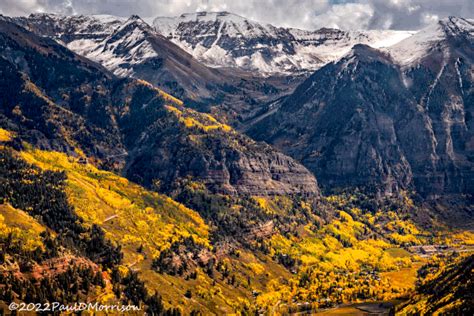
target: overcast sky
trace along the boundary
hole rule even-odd
[[[24,15],[34,12],[48,12],[64,14],[109,14],[121,16],[127,16],[137,14],[143,17],[162,16],[175,16],[185,12],[206,11],[227,11],[239,14],[248,18],[280,26],[288,26],[306,29],[313,29],[323,27],[334,27],[344,29],[408,29],[415,30],[441,18],[453,15],[468,18],[474,18],[474,0],[0,0],[0,13],[7,15]]]

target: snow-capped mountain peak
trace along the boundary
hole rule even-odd
[[[33,30],[61,40],[69,41],[71,36],[74,37],[84,37],[95,38],[102,37],[113,32],[118,27],[127,19],[109,15],[82,15],[68,16],[45,13],[36,13],[31,15],[27,18],[18,18],[18,21],[22,22],[27,28],[33,29]]]
[[[119,26],[113,33],[121,35],[125,32],[131,32],[144,33],[139,35],[141,36],[139,37],[144,37],[146,32],[154,32],[153,28],[137,15],[132,15]]]
[[[421,30],[411,37],[406,39],[391,47],[387,50],[398,63],[403,66],[410,66],[429,54],[432,50],[445,44],[451,39],[464,39],[472,43],[474,42],[474,20],[466,19],[455,17],[449,17],[432,24]]]
[[[68,44],[68,47],[85,56],[100,63],[117,75],[122,76],[127,76],[132,75],[133,65],[139,64],[148,59],[159,56],[148,39],[150,32],[154,32],[150,26],[137,15],[133,15],[124,22],[108,36],[99,42],[76,41]]]
[[[444,33],[448,36],[461,36],[465,35],[473,37],[474,33],[474,19],[466,19],[452,16],[441,20],[440,19],[439,23],[443,28]]]
[[[160,36],[153,28],[137,15],[133,15],[128,18],[117,17],[108,15],[82,15],[66,16],[50,14],[33,14],[26,18],[16,18],[16,22],[39,34],[53,38],[75,52],[101,64],[118,76],[132,76],[134,65],[139,64],[158,56],[152,44],[148,39],[149,36]]]
[[[222,27],[222,24],[230,24],[234,27],[243,26],[246,24],[257,24],[257,22],[251,21],[241,16],[224,11],[222,12],[207,12],[185,13],[177,17],[158,17],[153,20],[153,26],[165,36],[173,36],[181,23],[185,25],[190,24],[216,24]],[[242,35],[241,30],[236,30]]]
[[[155,29],[169,39],[209,66],[218,67],[234,67],[266,74],[277,73],[289,73],[301,71],[312,71],[331,61],[338,59],[348,52],[353,45],[360,43],[366,44],[376,47],[384,47],[389,46],[413,34],[413,32],[385,31],[351,32],[325,28],[314,31],[278,27],[253,21],[229,12],[200,12],[184,14],[177,17],[158,17],[152,22]]]

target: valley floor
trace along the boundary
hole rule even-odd
[[[417,290],[421,271],[434,262],[438,263],[428,273],[437,273],[453,258],[470,256],[474,245],[474,234],[467,231],[450,231],[444,226],[430,232],[412,221],[408,214],[414,206],[408,196],[399,204],[386,204],[373,209],[361,194],[341,194],[324,197],[315,205],[302,200],[294,201],[286,197],[251,197],[251,206],[260,212],[271,215],[272,220],[242,232],[240,240],[215,238],[212,223],[197,212],[170,197],[146,189],[110,172],[100,170],[91,164],[63,153],[39,150],[25,143],[22,150],[14,150],[7,145],[12,134],[0,129],[2,161],[11,165],[2,171],[2,185],[6,188],[0,208],[0,246],[5,250],[0,259],[0,275],[3,279],[0,289],[0,298],[3,302],[36,300],[42,295],[59,296],[68,299],[99,300],[103,302],[136,302],[145,306],[156,300],[163,311],[178,311],[185,314],[202,311],[206,314],[251,314],[257,312],[278,315],[312,313],[319,315],[363,315],[392,313],[397,299],[411,297]],[[23,196],[17,192],[42,192],[50,176],[61,177],[67,177],[52,186],[58,195],[51,199],[51,211],[61,209],[65,212],[53,217],[41,212],[34,203],[44,203],[28,195]],[[71,274],[84,288],[71,297],[61,286],[62,274]],[[65,217],[65,225],[82,232],[71,242],[55,222],[59,215]],[[37,287],[47,281],[57,286],[57,291],[40,295]],[[87,243],[95,238],[111,251],[102,253]],[[192,194],[205,194],[200,183],[190,183]],[[290,221],[279,222],[278,218],[294,212]],[[15,287],[26,279],[28,286],[21,290]],[[242,211],[242,204],[234,204],[229,209]],[[54,205],[65,197],[68,204]],[[136,283],[137,289],[131,290],[130,286]],[[330,209],[332,216],[323,215]],[[73,271],[67,270],[66,265],[73,267]],[[93,281],[85,281],[91,274]]]

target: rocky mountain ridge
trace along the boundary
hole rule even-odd
[[[279,73],[311,72],[321,67],[326,63],[337,60],[350,50],[354,44],[365,44],[375,47],[388,47],[412,35],[415,32],[403,31],[344,31],[336,29],[324,28],[317,30],[304,30],[292,28],[276,27],[270,24],[263,24],[229,12],[198,12],[182,14],[176,17],[156,17],[152,23],[156,30],[191,54],[200,61],[210,66],[217,67],[231,67],[255,72],[265,75]]]
[[[33,14],[27,17],[7,18],[39,35],[51,38],[77,53],[96,62],[101,64],[116,75],[122,77],[132,77],[145,80],[165,91],[185,101],[190,106],[206,112],[214,111],[226,120],[237,122],[257,112],[260,106],[290,92],[302,79],[298,77],[263,77],[235,69],[216,69],[205,66],[184,50],[162,36],[141,18],[135,15],[127,19],[109,16],[64,16],[52,14]]]
[[[229,12],[199,12],[186,14],[176,17],[160,17],[144,20],[135,15],[127,18],[104,15],[76,16],[64,16],[52,14],[33,14],[26,18],[16,18],[17,22],[40,34],[55,38],[74,51],[91,59],[108,64],[108,69],[122,76],[133,74],[135,70],[126,63],[142,63],[161,54],[150,43],[144,45],[149,39],[152,28],[204,64],[216,68],[231,68],[253,72],[261,76],[284,74],[305,73],[313,71],[327,63],[338,59],[348,52],[353,45],[361,43],[378,48],[390,46],[412,35],[412,31],[345,31],[327,28],[323,28],[315,31],[278,27],[268,24],[259,23]],[[106,39],[123,27],[132,28],[127,25],[132,21],[138,21],[139,29],[135,33],[119,40],[128,46],[129,55],[114,49],[119,43],[112,44],[109,37],[108,45]],[[137,43],[145,47],[133,47]],[[120,38],[116,35],[115,41]]]
[[[473,112],[473,53],[472,21],[459,18],[448,18],[418,33],[387,50],[379,50],[363,45],[356,45],[351,52],[337,62],[329,64],[317,71],[295,90],[293,94],[277,104],[250,128],[249,134],[257,139],[267,141],[300,161],[314,173],[325,187],[367,186],[377,188],[386,194],[401,190],[413,189],[425,196],[434,198],[447,194],[472,194],[473,142],[472,116]],[[400,49],[405,48],[407,52],[417,52],[413,47],[413,43],[425,49],[418,51],[419,58],[400,59]],[[439,31],[437,37],[427,36],[433,29]]]

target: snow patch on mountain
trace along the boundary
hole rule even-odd
[[[457,36],[466,36],[474,39],[474,20],[453,17],[449,17],[427,27],[421,30],[411,37],[399,42],[386,50],[398,64],[406,67],[412,65],[425,57],[437,46],[450,37]]]
[[[149,41],[147,41],[145,29],[150,27],[143,21],[132,17],[123,24],[110,36],[106,38],[100,43],[91,43],[91,45],[87,45],[83,42],[81,48],[77,43],[73,42],[69,43],[68,47],[95,61],[100,63],[117,75],[122,76],[126,76],[131,75],[132,68],[130,66],[141,63],[145,60],[150,58],[157,57],[158,55]]]
[[[410,36],[415,32],[403,31],[369,31],[361,32],[353,31],[349,32],[333,29],[323,29],[312,31],[289,28],[276,27],[269,24],[262,24],[228,12],[200,12],[186,14],[176,17],[157,17],[153,22],[154,28],[163,35],[204,63],[213,67],[236,67],[265,74],[278,73],[289,73],[303,71],[314,71],[327,63],[338,59],[350,51],[355,44],[363,43],[378,48],[390,46]]]
[[[63,45],[77,53],[101,64],[118,76],[131,76],[133,71],[133,65],[140,64],[147,60],[158,56],[152,45],[147,39],[149,32],[157,34],[152,28],[138,16],[132,16],[128,19],[109,15],[83,15],[65,16],[53,14],[33,14],[26,18],[16,18],[16,22],[41,34],[53,38]]]
[[[91,59],[100,63],[117,75],[122,76],[128,76],[132,70],[130,65],[138,64],[149,58],[156,57],[158,56],[150,43],[146,40],[146,36],[141,28],[132,24],[135,22],[131,21],[123,25],[116,31],[119,33],[126,28],[131,27],[131,30],[125,32],[123,36],[116,37],[109,37],[94,47],[88,46],[92,49],[88,52],[86,51],[82,51],[83,55]],[[72,49],[71,44],[74,44],[74,42],[67,46]],[[80,49],[75,48],[79,51]]]

